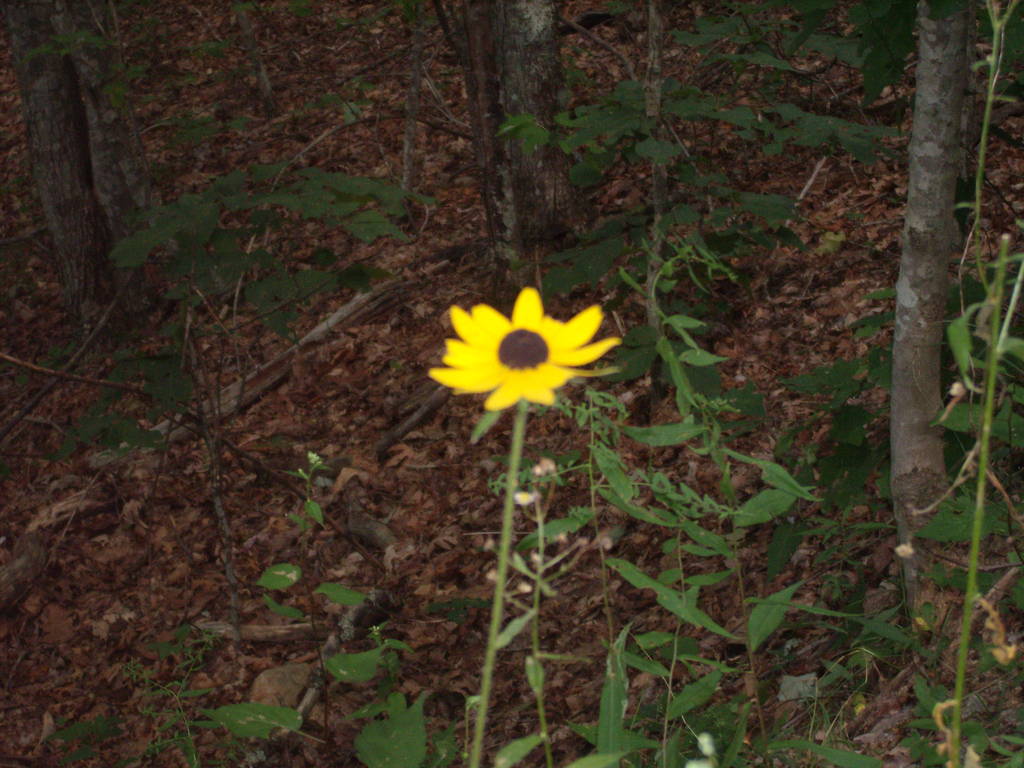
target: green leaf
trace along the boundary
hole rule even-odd
[[[733,519],[736,526],[743,527],[765,523],[787,512],[792,506],[796,499],[794,495],[786,491],[772,488],[760,492],[746,501],[737,512]]]
[[[391,694],[388,698],[389,717],[385,720],[376,720],[367,724],[355,739],[356,756],[368,768],[418,768],[427,757],[427,740],[423,709],[426,694],[421,694],[415,703],[406,710],[404,697],[399,694]]]
[[[622,432],[632,439],[647,445],[658,447],[677,445],[685,442],[704,433],[707,428],[703,425],[680,422],[649,427],[623,427]]]
[[[795,592],[804,582],[800,581],[762,600],[755,600],[756,604],[751,612],[748,622],[748,642],[751,653],[755,652],[762,642],[781,624],[786,612],[790,607],[790,603]]]
[[[614,492],[626,502],[630,501],[636,494],[635,484],[627,477],[621,457],[613,450],[604,444],[599,442],[593,445],[592,452],[595,462]]]
[[[780,751],[790,749],[804,750],[820,756],[833,765],[843,768],[881,768],[883,762],[877,758],[861,755],[851,752],[821,745],[802,740],[783,740],[769,743],[766,748],[771,751]]]
[[[601,753],[587,756],[576,760],[569,764],[566,768],[608,768],[619,765],[620,761],[629,753],[621,750],[621,752]]]
[[[783,522],[776,527],[768,546],[766,554],[766,576],[770,580],[779,574],[790,560],[803,538],[806,527],[800,523],[794,524]]]
[[[729,359],[729,358],[716,355],[699,348],[686,350],[679,357],[680,361],[688,365],[699,367],[714,365]]]
[[[280,603],[265,593],[263,600],[266,606],[274,613],[288,618],[299,619],[305,618],[305,614],[300,609]]]
[[[536,612],[532,610],[510,621],[500,633],[496,641],[496,647],[499,649],[506,647],[528,624],[530,620],[534,617]]]
[[[697,587],[681,592],[650,577],[630,562],[616,558],[611,558],[606,561],[606,565],[616,571],[628,582],[635,587],[643,589],[652,589],[655,593],[659,604],[683,620],[733,640],[733,635],[719,625],[705,613],[696,607],[699,591]]]
[[[677,694],[673,696],[666,709],[665,717],[669,720],[677,718],[706,703],[714,694],[723,675],[722,671],[716,670],[686,686]]]
[[[349,654],[343,653],[327,658],[324,663],[327,670],[338,680],[350,683],[366,682],[374,677],[384,649],[383,646],[366,652]]]
[[[325,582],[320,584],[314,592],[316,594],[323,594],[332,602],[339,605],[350,606],[360,605],[365,599],[365,595],[336,583]]]
[[[497,135],[516,139],[522,142],[524,154],[530,155],[540,146],[547,144],[551,135],[550,131],[539,124],[534,116],[530,114],[521,114],[508,117],[498,130]]]
[[[297,731],[301,728],[302,720],[297,711],[292,708],[251,702],[223,706],[213,710],[205,709],[201,710],[203,714],[224,727],[236,736],[243,738],[269,738],[274,729],[281,728]]]
[[[257,585],[270,589],[277,590],[281,590],[288,589],[300,580],[302,576],[302,569],[298,566],[288,563],[280,563],[268,567],[257,582]]]
[[[947,327],[947,336],[952,354],[957,364],[960,375],[965,385],[976,391],[975,387],[971,385],[972,379],[972,372],[971,357],[972,345],[969,327],[970,319],[979,305],[972,305],[964,313],[950,322]]]
[[[748,456],[726,449],[725,453],[736,460],[758,466],[762,471],[762,477],[767,483],[796,497],[809,501],[821,501],[812,494],[810,488],[801,485],[781,466],[773,462]]]
[[[542,736],[534,734],[514,740],[501,749],[494,758],[494,768],[511,768],[516,765],[523,759],[537,746],[542,742]]]
[[[652,161],[658,165],[663,165],[683,153],[682,150],[676,143],[649,137],[635,144],[635,150],[638,156]]]
[[[484,414],[476,424],[471,434],[470,442],[474,444],[478,443],[497,422],[504,411],[485,411]]]
[[[608,753],[622,749],[623,721],[628,703],[627,691],[628,681],[623,656],[625,642],[629,629],[628,625],[620,631],[616,639],[609,648],[606,663],[606,670],[600,700],[597,736],[597,748],[599,753]]]

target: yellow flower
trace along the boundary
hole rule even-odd
[[[434,368],[429,371],[430,377],[460,394],[491,392],[485,403],[486,410],[497,411],[515,404],[521,399],[545,405],[554,403],[554,391],[575,376],[594,376],[602,372],[580,370],[576,366],[590,364],[621,341],[616,337],[589,344],[604,317],[599,306],[592,306],[563,323],[545,315],[538,291],[529,287],[523,289],[517,299],[510,320],[488,305],[475,305],[469,313],[454,305],[451,309],[452,324],[460,339],[446,339],[446,355],[442,361],[449,368]]]

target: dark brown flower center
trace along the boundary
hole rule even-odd
[[[506,335],[499,346],[498,355],[500,362],[511,369],[527,369],[536,367],[548,359],[548,346],[542,337],[537,333],[522,329],[517,329]]]

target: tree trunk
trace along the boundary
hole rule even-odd
[[[913,549],[913,536],[931,516],[920,513],[940,497],[946,487],[942,429],[932,425],[942,406],[940,358],[950,259],[958,249],[954,205],[961,138],[960,119],[967,75],[966,49],[967,17],[963,10],[938,20],[930,18],[931,5],[921,1],[918,15],[919,46],[912,134],[909,149],[909,183],[900,271],[896,289],[896,309],[893,357],[891,417],[892,489],[909,605],[916,614],[926,600],[919,575],[931,565],[920,549]]]
[[[105,6],[82,0],[7,0],[5,7],[12,51],[21,94],[35,181],[51,238],[66,309],[81,329],[90,325],[130,278],[117,272],[106,257],[113,243],[133,230],[135,212],[150,206],[150,189],[139,142],[123,104],[114,103],[115,48],[92,43],[91,39],[104,36]],[[125,318],[142,307],[142,293],[137,283],[130,292],[126,290]],[[69,47],[54,42],[57,37],[77,41]]]
[[[567,157],[555,146],[540,146],[532,153],[525,152],[520,141],[499,139],[498,130],[508,115],[531,114],[542,127],[553,130],[563,82],[556,30],[557,14],[553,0],[466,0],[463,5],[466,46],[465,65],[469,106],[482,181],[482,194],[490,236],[501,254],[523,258],[540,246],[569,231],[577,208],[575,191],[569,182]]]
[[[560,109],[564,81],[557,36],[557,10],[554,0],[505,0],[494,5],[501,104],[505,117],[526,114],[531,114],[544,129],[554,132],[556,115]],[[513,219],[510,227],[516,247],[523,255],[568,233],[576,210],[577,192],[569,182],[567,156],[556,145],[544,144],[528,154],[519,140],[513,140],[508,143],[509,182]]]

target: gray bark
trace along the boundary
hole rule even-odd
[[[557,39],[557,13],[553,0],[466,0],[464,7],[467,90],[477,152],[483,176],[482,186],[490,233],[500,250],[524,257],[539,246],[570,230],[577,210],[577,196],[568,179],[568,159],[557,147],[539,146],[532,154],[524,151],[521,142],[498,139],[497,130],[508,115],[532,114],[540,125],[552,131],[562,95],[563,79]]]
[[[132,230],[134,213],[150,205],[150,190],[140,143],[123,100],[116,104],[111,85],[117,73],[116,51],[112,45],[97,45],[91,41],[107,34],[105,6],[89,0],[9,0],[4,4],[25,119],[35,182],[54,247],[56,264],[66,308],[73,319],[84,329],[97,318],[106,304],[125,287],[129,276],[118,273],[106,258],[112,244]],[[122,291],[128,312],[141,307],[141,291]],[[71,45],[57,44],[57,39],[79,41]]]
[[[503,0],[494,6],[501,102],[505,115],[532,114],[543,128],[554,131],[554,118],[561,108],[564,86],[557,36],[557,10],[554,0]],[[512,140],[508,148],[511,232],[521,254],[568,232],[576,209],[577,192],[568,181],[568,157],[556,146],[546,145],[538,147],[531,154],[525,151],[521,142]]]
[[[942,406],[940,356],[950,260],[957,251],[958,235],[953,211],[961,140],[961,117],[967,74],[966,48],[967,18],[963,11],[938,20],[931,19],[929,2],[920,2],[918,14],[918,58],[912,134],[909,149],[909,183],[900,271],[896,289],[896,310],[893,355],[891,418],[892,489],[900,543],[913,547],[913,534],[925,524],[929,516],[920,512],[939,499],[946,486],[941,427],[932,425]],[[909,605],[915,612],[922,604],[920,573],[930,565],[919,548],[902,558]]]

